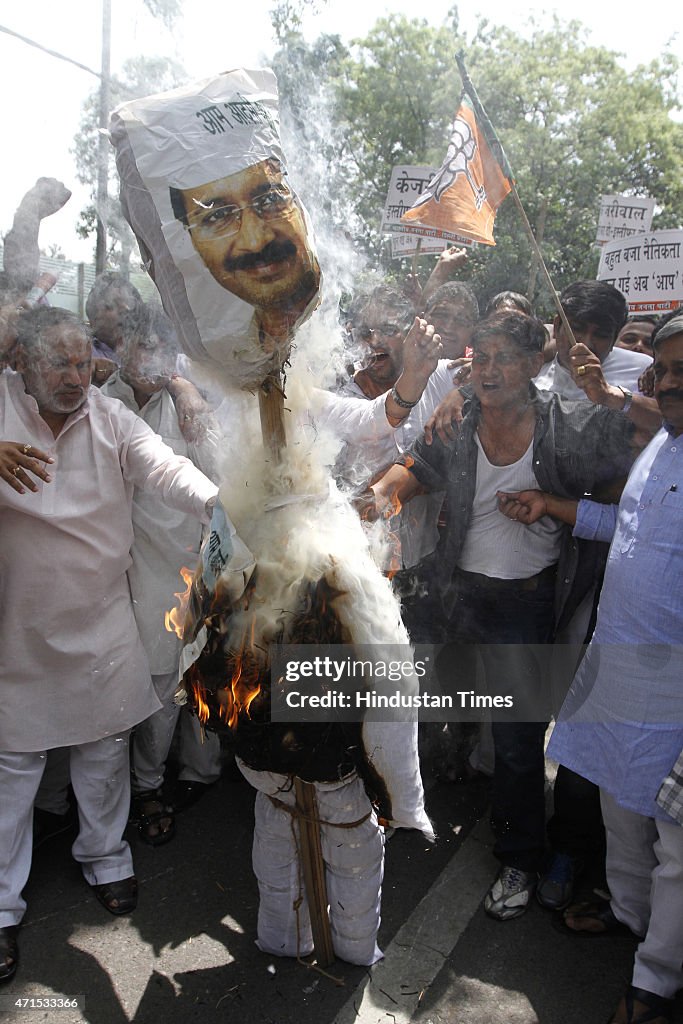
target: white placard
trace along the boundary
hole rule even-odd
[[[391,247],[392,259],[395,259],[412,256],[417,252],[417,245],[419,240],[420,246],[419,251],[420,255],[441,253],[449,244],[442,239],[421,239],[417,236],[413,234],[398,234],[394,233],[391,237]]]
[[[602,245],[609,242],[627,238],[650,231],[655,204],[655,200],[649,197],[640,196],[604,195],[600,201],[600,209],[596,243]]]
[[[422,193],[435,173],[435,169],[429,166],[397,166],[392,169],[387,198],[382,218],[381,231],[404,234],[412,234],[410,227],[401,221],[402,216],[411,208]]]
[[[631,311],[665,312],[683,305],[683,229],[673,229],[640,235],[607,243],[602,247],[597,279],[613,285],[626,297]]]

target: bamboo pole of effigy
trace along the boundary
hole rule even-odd
[[[305,890],[309,909],[316,961],[323,968],[329,966],[334,960],[328,908],[328,901],[315,786],[295,777],[294,788],[298,813],[296,817],[300,836],[299,849]],[[259,409],[264,446],[276,464],[281,463],[283,450],[286,446],[286,434],[284,420],[284,394],[280,374],[276,372],[268,376],[259,390]]]
[[[296,777],[294,781],[294,789],[298,813],[297,818],[299,829],[301,863],[310,916],[315,955],[318,965],[324,968],[330,965],[334,960],[328,908],[328,900],[315,786]]]

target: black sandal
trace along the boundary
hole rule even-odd
[[[17,938],[18,930],[18,925],[0,927],[0,984],[8,982],[13,978],[17,970],[19,959],[19,954]]]
[[[130,821],[136,825],[141,839],[149,845],[154,846],[161,846],[172,840],[175,834],[175,820],[173,808],[164,801],[161,789],[133,793]]]
[[[98,885],[92,885],[91,888],[101,905],[112,914],[118,916],[128,914],[137,907],[137,881],[135,875],[124,879]]]
[[[629,986],[616,1011],[610,1018],[610,1024],[616,1021],[624,1021],[624,1024],[666,1024],[671,1021],[671,1017],[674,1001],[642,989]],[[636,1011],[635,1002],[639,1002],[644,1009]]]

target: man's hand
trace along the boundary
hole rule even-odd
[[[117,369],[116,364],[111,360],[105,357],[94,357],[92,361],[91,381],[95,386],[100,387],[108,380]]]
[[[432,415],[425,424],[424,429],[425,441],[428,445],[432,444],[434,433],[438,435],[439,439],[446,445],[456,437],[458,429],[463,420],[463,410],[465,399],[456,387],[451,394],[447,395],[437,407]]]
[[[203,398],[195,386],[190,382],[180,377],[175,377],[168,383],[167,388],[174,400],[180,428],[185,441],[190,444],[199,443],[204,439],[212,423],[212,408]]]
[[[435,332],[435,328],[426,320],[416,316],[414,322],[403,342],[403,371],[416,377],[422,379],[426,382],[435,369],[443,350],[440,336]]]
[[[351,503],[358,514],[361,521],[370,522],[374,522],[378,519],[380,514],[377,505],[375,494],[370,486],[352,498]]]
[[[579,343],[570,348],[569,354],[572,376],[575,383],[586,395],[594,403],[618,410],[622,408],[625,400],[623,392],[619,388],[609,385],[605,379],[600,360],[594,353],[583,344]]]
[[[403,369],[394,386],[386,395],[385,404],[387,417],[391,425],[397,426],[409,415],[411,408],[419,402],[429,378],[435,369],[442,352],[440,336],[436,334],[432,325],[422,318],[416,317],[403,343]],[[394,394],[398,394],[403,401],[397,401]]]
[[[547,496],[539,490],[531,489],[519,492],[497,492],[499,511],[509,519],[521,522],[525,525],[530,525],[536,522],[548,513]]]
[[[38,215],[41,219],[55,213],[61,209],[71,197],[72,193],[62,182],[57,179],[48,177],[40,177],[32,188],[24,197],[22,202],[35,208]]]
[[[448,277],[452,271],[465,264],[468,258],[468,254],[466,248],[457,248],[454,244],[440,253],[437,257],[437,263],[435,269],[445,277]]]
[[[459,249],[455,246],[451,246],[439,254],[434,268],[422,292],[422,301],[423,305],[431,298],[439,287],[450,279],[453,272],[467,261],[467,250]]]
[[[519,521],[525,525],[531,525],[544,516],[549,516],[573,527],[576,523],[578,500],[560,497],[533,489],[518,492],[497,492],[499,510],[508,518]]]
[[[41,450],[29,444],[23,444],[19,442],[0,442],[0,477],[16,491],[21,494],[25,493],[26,488],[34,492],[38,490],[30,475],[31,473],[48,484],[52,478],[40,463],[53,464],[53,459]]]
[[[460,387],[469,380],[471,373],[472,359],[464,356],[449,361],[448,370],[454,370],[453,377],[453,383],[455,387]]]

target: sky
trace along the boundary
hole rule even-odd
[[[0,31],[0,79],[2,139],[2,187],[0,191],[0,235],[8,230],[21,195],[42,175],[60,178],[75,194],[60,212],[45,220],[39,237],[42,249],[56,243],[69,259],[90,261],[94,242],[78,240],[75,231],[79,211],[88,200],[84,189],[76,183],[74,162],[70,152],[80,121],[82,101],[98,82],[93,75],[30,47]],[[113,0],[112,70],[115,74],[127,57],[163,55],[178,59],[192,77],[200,78],[233,68],[266,66],[275,47],[268,14],[270,0],[251,0],[247,3],[218,5],[215,0],[184,0],[182,19],[171,33],[149,15],[142,0]],[[622,53],[627,68],[656,58],[677,32],[676,48],[680,53],[683,30],[681,7],[666,0],[649,0],[645,19],[642,4],[599,5],[593,0],[564,0],[551,8],[521,4],[512,7],[508,0],[477,0],[472,4],[460,4],[460,29],[472,33],[478,13],[495,24],[506,23],[521,31],[531,16],[546,25],[553,9],[562,20],[576,19],[585,25],[590,42]],[[60,5],[52,0],[28,0],[23,4],[3,4],[0,26],[27,36],[96,70],[100,63],[101,35],[101,0],[68,0]],[[303,30],[310,40],[323,32],[338,33],[347,41],[365,34],[378,18],[393,12],[422,17],[435,25],[443,24],[453,0],[430,0],[429,6],[405,0],[318,0],[319,12],[306,14]]]

